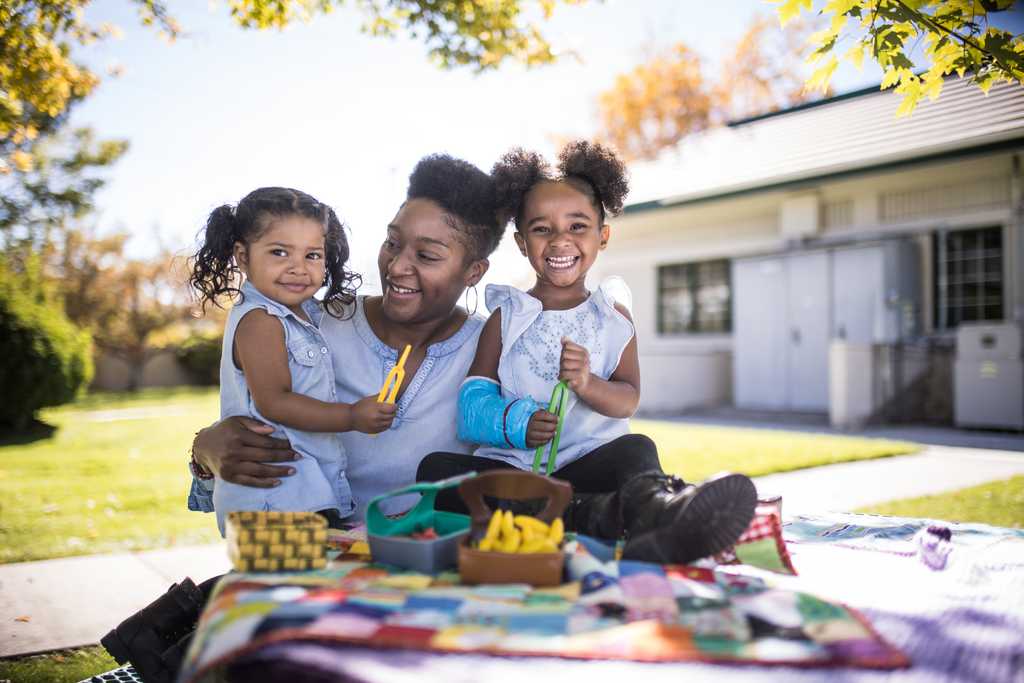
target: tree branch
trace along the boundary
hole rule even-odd
[[[992,59],[994,63],[1008,75],[1013,76],[1013,70],[1001,61],[995,54],[974,41],[968,36],[964,36],[952,29],[944,26],[936,21],[931,17],[911,8],[901,0],[894,0],[909,15],[919,22],[937,33],[945,34],[954,39],[960,41],[963,45],[971,47]]]

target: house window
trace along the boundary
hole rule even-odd
[[[678,333],[727,333],[731,331],[731,295],[730,264],[728,260],[719,260],[662,266],[658,267],[658,332],[667,334]]]
[[[935,241],[935,270],[936,276],[935,317],[938,329],[953,329],[962,322],[998,321],[1004,318],[1003,265],[1003,235],[1000,226],[980,229],[960,230],[937,233]]]

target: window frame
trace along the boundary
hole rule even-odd
[[[989,225],[973,227],[948,228],[935,231],[932,236],[932,270],[933,274],[932,293],[933,325],[936,332],[951,332],[956,330],[961,323],[999,323],[1007,320],[1008,287],[1007,266],[1007,233],[1004,225]],[[981,261],[979,273],[970,278],[962,274],[960,282],[950,283],[949,264],[953,261],[948,256],[948,238],[956,233],[974,233],[981,236],[981,255],[973,258]],[[957,304],[958,315],[956,323],[950,324],[950,298],[957,298],[961,303],[969,297],[963,293],[958,297],[951,297],[950,286],[974,285],[977,289],[974,302]],[[990,255],[984,247],[984,235],[987,231],[999,235],[998,255]],[[999,284],[999,304],[991,304],[986,301],[985,287],[994,284]],[[997,259],[998,267],[994,272],[998,273],[998,280],[989,279],[988,259]],[[972,320],[964,320],[963,311],[971,308],[980,309],[980,316]],[[998,306],[1000,317],[986,317],[986,308]],[[954,260],[962,263],[969,260],[963,256]]]
[[[716,258],[690,261],[657,264],[655,269],[656,307],[656,331],[659,336],[678,336],[691,335],[708,336],[733,334],[734,306],[731,259],[727,258]],[[697,294],[703,286],[718,284],[714,282],[700,282],[701,267],[709,264],[720,265],[724,274],[724,284],[727,291],[723,325],[715,329],[700,329],[700,305]],[[690,318],[682,329],[667,329],[664,302],[665,295],[670,289],[663,285],[669,271],[677,271],[672,275],[677,275],[681,269],[686,283],[685,287],[674,287],[670,290],[684,289],[689,292],[692,306]]]

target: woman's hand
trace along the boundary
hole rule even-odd
[[[294,475],[294,469],[287,466],[272,465],[267,463],[295,461],[299,456],[292,451],[288,441],[269,437],[274,428],[251,418],[237,416],[227,418],[199,432],[193,442],[193,452],[197,461],[222,479],[232,483],[260,488],[273,488],[281,483],[279,477]]]
[[[589,354],[587,349],[575,343],[567,337],[563,337],[561,341],[562,345],[559,368],[559,379],[566,382],[569,388],[578,396],[583,397],[589,385],[591,377]]]
[[[558,416],[543,409],[535,412],[531,417],[527,426],[526,442],[527,448],[535,448],[550,441],[554,436],[557,428],[558,420]]]

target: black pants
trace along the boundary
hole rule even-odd
[[[651,471],[662,472],[655,443],[648,437],[640,434],[627,434],[605,444],[552,473],[553,477],[570,483],[576,494],[615,493],[628,481],[638,474]],[[426,456],[419,465],[416,477],[417,481],[437,481],[472,471],[481,472],[500,469],[519,469],[507,462],[460,453],[436,452]],[[455,489],[448,489],[438,494],[435,505],[436,509],[467,514],[468,510]]]

